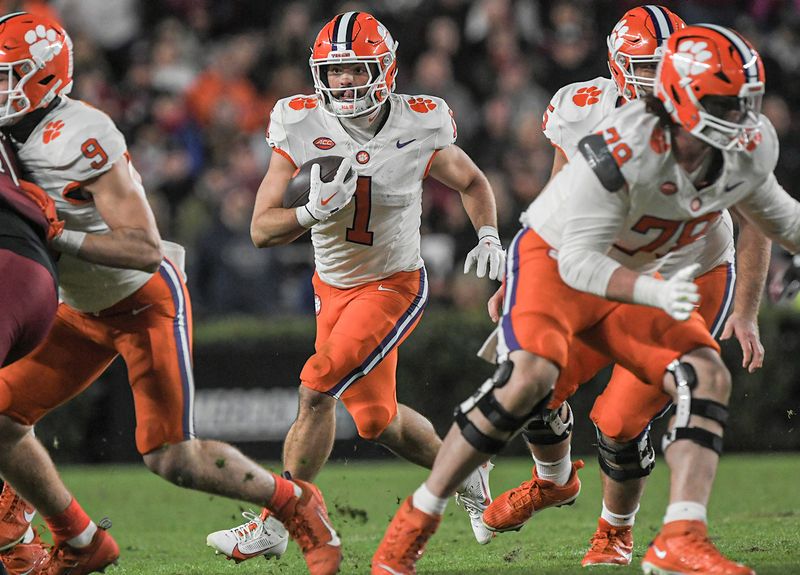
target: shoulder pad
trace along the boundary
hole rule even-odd
[[[282,111],[282,120],[284,124],[291,124],[296,123],[304,119],[308,115],[310,111],[315,110],[319,104],[317,95],[294,95],[280,100],[275,104],[275,109]]]
[[[610,192],[615,192],[623,187],[626,183],[621,171],[607,146],[603,137],[601,134],[592,134],[583,138],[578,145],[578,149],[603,186]]]
[[[398,94],[397,97],[401,99],[404,107],[409,111],[415,126],[434,131],[436,135],[435,148],[440,149],[446,147],[455,141],[457,136],[457,129],[454,114],[444,99],[428,95],[406,95]]]
[[[767,174],[773,172],[777,164],[779,157],[779,140],[774,127],[770,120],[762,114],[760,118],[762,125],[760,131],[760,136],[751,143],[747,148],[752,154],[754,163],[759,169]]]

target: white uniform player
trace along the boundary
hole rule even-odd
[[[58,213],[68,230],[104,235],[110,231],[89,195],[81,189],[81,184],[99,176],[111,169],[114,164],[126,155],[127,147],[123,136],[105,113],[84,103],[62,96],[60,101],[48,115],[47,122],[38,123],[24,142],[16,142],[18,156],[29,178],[46,191],[55,202]],[[90,262],[65,252],[58,260],[60,298],[73,308],[86,312],[97,312],[109,307],[133,293],[149,280],[153,273],[130,269],[116,268]],[[132,174],[139,180],[135,169],[129,163]],[[139,186],[140,193],[144,196],[144,190]]]
[[[311,229],[316,268],[313,280],[317,330],[314,353],[300,371],[300,411],[284,443],[284,468],[295,478],[311,482],[329,457],[334,438],[336,400],[340,399],[353,418],[360,436],[380,443],[416,464],[431,467],[441,442],[429,422],[409,407],[398,405],[396,395],[397,348],[417,325],[428,299],[428,284],[420,251],[422,179],[430,175],[457,191],[478,234],[478,245],[468,254],[465,272],[476,262],[479,277],[499,278],[505,259],[497,232],[494,198],[486,177],[455,143],[457,127],[446,103],[437,97],[394,94],[396,43],[381,22],[364,12],[345,12],[331,19],[315,38],[310,61],[316,96],[294,96],[279,101],[272,112],[267,140],[274,152],[256,199],[250,234],[258,248],[286,244]],[[319,163],[311,166],[308,204],[290,210],[282,207],[284,193],[294,172],[303,164],[328,154],[344,157],[332,181],[321,181]],[[486,544],[493,536],[482,524],[480,514],[489,500],[486,465],[461,487],[461,495],[478,541]],[[253,528],[245,526],[209,535],[209,543],[230,557],[244,560],[260,553],[244,553],[236,545],[237,533],[255,530],[262,525],[256,520]],[[355,177],[346,177],[352,165]]]
[[[630,267],[649,273],[657,271],[667,279],[689,264],[698,263],[697,282],[701,297],[699,311],[714,338],[735,335],[741,343],[747,365],[752,370],[759,367],[764,353],[758,337],[756,314],[768,263],[768,240],[744,223],[739,240],[748,261],[756,262],[736,280],[733,222],[727,209],[681,224],[649,216],[638,220],[630,237],[618,238],[609,253],[618,254]],[[625,565],[631,561],[633,545],[632,528],[646,477],[653,469],[655,455],[649,435],[650,422],[664,413],[672,401],[660,387],[643,382],[621,366],[615,366],[611,379],[594,404],[591,415],[598,432],[600,466],[604,474],[603,506],[596,533],[581,564],[585,566],[602,564]],[[554,173],[581,155],[577,145],[585,136],[602,129],[604,120],[630,101],[646,96],[654,86],[653,78],[665,44],[672,32],[685,26],[678,16],[661,6],[645,4],[626,12],[608,38],[608,60],[613,79],[601,77],[565,86],[555,94],[543,116],[543,131],[556,149]],[[569,431],[555,438],[549,426],[541,428],[534,424],[524,432],[540,473],[556,467],[564,468],[553,495],[541,487],[541,498],[553,506],[576,494],[580,484],[576,476],[569,475]],[[605,358],[595,359],[593,350],[577,345],[571,350],[571,365],[561,373],[564,389],[575,389],[583,380],[593,377]],[[518,527],[527,514],[502,512],[521,487],[498,496],[483,519],[498,531]],[[527,225],[537,216],[548,231],[542,234],[545,240],[564,223],[561,217],[548,222],[547,197],[542,208],[538,205],[522,218]],[[651,150],[665,152],[669,149],[668,135],[662,131],[654,132],[648,143]],[[621,156],[627,171],[637,171],[639,156]],[[682,182],[662,183],[662,197],[674,193]],[[694,176],[705,179],[711,155]],[[606,136],[618,146],[621,137],[614,127]],[[618,465],[613,459],[624,458],[621,454],[629,454],[626,465]],[[561,406],[562,417],[572,418],[567,406]],[[736,310],[730,315],[737,282]],[[621,155],[633,151],[621,148]],[[627,130],[646,128],[626,126]],[[674,238],[668,235],[680,228]]]
[[[420,250],[420,232],[422,181],[428,174],[434,155],[456,141],[456,124],[445,101],[431,96],[411,96],[391,94],[386,104],[389,110],[383,125],[373,138],[361,144],[348,133],[337,118],[323,111],[314,96],[294,96],[280,100],[271,113],[267,143],[298,166],[323,155],[339,155],[352,158],[352,166],[358,177],[354,199],[326,221],[312,227],[316,270],[323,281],[338,288],[348,288],[385,278],[397,272],[418,270],[423,266]]]

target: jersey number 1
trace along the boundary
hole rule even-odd
[[[354,199],[355,203],[354,217],[352,227],[348,227],[346,231],[346,240],[350,242],[368,246],[373,246],[373,232],[368,230],[371,211],[371,177],[367,176],[359,176],[357,179],[357,185]]]

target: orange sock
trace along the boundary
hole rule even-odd
[[[74,497],[67,508],[59,514],[49,517],[45,517],[46,522],[53,535],[54,539],[56,543],[73,539],[85,531],[90,524],[91,520]]]
[[[267,505],[268,508],[276,512],[283,508],[295,494],[294,486],[295,486],[293,482],[275,474],[272,474],[275,484],[275,488],[272,496]]]

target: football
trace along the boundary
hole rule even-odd
[[[344,158],[340,156],[329,155],[316,158],[305,163],[300,167],[288,184],[283,197],[282,204],[284,208],[294,208],[306,204],[309,198],[310,184],[310,175],[311,169],[314,164],[320,164],[320,177],[323,182],[329,182],[333,180],[341,163]],[[348,173],[346,180],[352,177],[353,172],[352,167]]]

